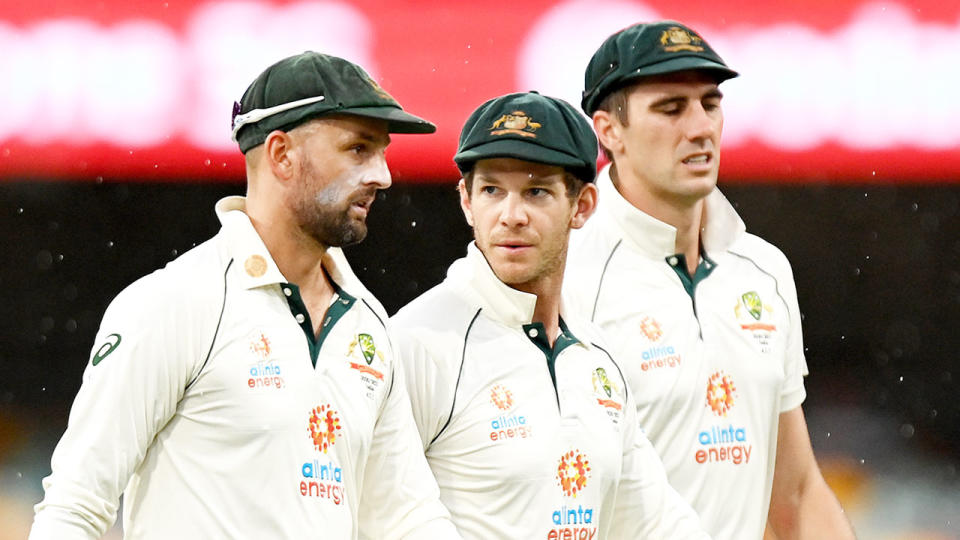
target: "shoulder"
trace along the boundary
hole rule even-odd
[[[394,340],[398,347],[408,352],[415,351],[429,355],[436,363],[447,357],[459,356],[465,338],[478,316],[479,308],[468,301],[444,282],[418,297],[402,308],[390,319],[389,326]]]
[[[792,282],[792,271],[790,263],[786,256],[778,247],[756,235],[744,232],[726,251],[735,256],[749,261],[762,271],[772,275],[778,279],[788,279]]]
[[[161,316],[193,318],[207,306],[219,310],[224,294],[227,270],[230,264],[228,260],[224,260],[225,254],[218,244],[218,236],[211,239],[185,253],[164,267],[138,279],[122,290],[113,300],[107,310],[107,315],[136,319],[156,319]]]

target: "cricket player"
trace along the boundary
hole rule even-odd
[[[127,288],[108,306],[64,434],[52,457],[52,474],[44,480],[45,497],[37,507],[31,540],[98,539],[114,521],[122,493],[126,539],[458,538],[419,446],[404,383],[383,323],[385,311],[353,274],[340,248],[366,237],[366,218],[377,192],[392,183],[384,156],[390,133],[431,133],[435,126],[406,112],[355,63],[310,51],[273,64],[254,80],[234,109],[233,134],[246,158],[247,196],[219,200],[215,210],[223,226],[216,236]]]
[[[400,310],[391,321],[423,447],[453,521],[466,539],[666,539],[705,538],[695,513],[666,482],[665,473],[649,442],[637,429],[635,398],[594,326],[570,316],[559,302],[569,231],[582,226],[595,208],[597,143],[588,123],[570,104],[533,92],[500,96],[481,105],[467,120],[454,158],[463,176],[458,186],[462,211],[475,232],[466,257],[453,263],[445,280]]]
[[[660,454],[671,484],[694,506],[708,532],[718,539],[760,539],[768,521],[779,538],[852,539],[852,530],[832,492],[823,480],[813,454],[803,414],[805,362],[795,286],[789,262],[777,248],[749,233],[731,205],[716,188],[723,122],[719,83],[736,75],[697,32],[675,21],[633,25],[609,37],[597,50],[586,69],[582,105],[612,163],[598,174],[599,204],[596,217],[572,238],[565,290],[571,309],[587,316],[607,331],[636,399],[640,424]]]

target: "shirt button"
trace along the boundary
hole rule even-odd
[[[296,314],[295,318],[298,323],[303,323],[305,320],[305,318],[303,314]]]
[[[678,258],[674,256],[672,256],[668,259],[668,263],[672,266],[676,266],[678,263]]]
[[[292,295],[292,290],[289,288],[284,288],[283,291],[284,295],[288,297]]]
[[[537,329],[536,328],[532,328],[528,330],[528,335],[532,338],[533,338],[537,337],[539,333]]]

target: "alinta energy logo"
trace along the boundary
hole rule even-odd
[[[285,387],[285,380],[282,374],[281,366],[271,358],[272,349],[270,339],[261,331],[258,337],[249,343],[248,350],[256,361],[248,369],[249,375],[247,383],[250,389],[267,388],[273,388],[280,389]]]
[[[652,346],[642,351],[641,354],[642,361],[640,365],[641,370],[644,371],[661,368],[674,368],[679,366],[681,361],[681,356],[677,354],[674,347],[668,344],[664,345],[660,343],[664,333],[661,325],[655,318],[648,316],[644,316],[641,320],[639,326],[640,332]]]
[[[496,408],[498,416],[490,421],[491,431],[489,435],[490,440],[496,442],[519,438],[524,439],[532,436],[532,430],[524,415],[509,414],[515,403],[512,391],[503,385],[497,384],[490,388],[490,403]]]
[[[752,447],[748,440],[745,427],[731,423],[726,426],[720,425],[710,426],[698,434],[698,441],[702,447],[697,449],[694,455],[695,461],[700,464],[708,463],[725,462],[735,465],[749,463]],[[706,400],[706,405],[716,417],[725,418],[739,399],[733,378],[722,371],[718,371],[710,376],[707,383]]]
[[[593,508],[589,505],[578,504],[576,508],[565,504],[551,513],[551,519],[554,526],[547,534],[547,540],[572,539],[593,539],[597,533],[597,527],[593,525]],[[559,459],[556,478],[559,486],[566,497],[576,499],[586,487],[591,475],[590,463],[586,455],[577,450],[572,450],[563,454]]]
[[[333,457],[327,457],[325,462],[315,458],[308,460],[301,465],[301,480],[299,486],[300,496],[318,498],[328,500],[337,505],[342,504],[345,499],[345,494],[342,469],[334,462]],[[308,431],[314,447],[317,451],[326,454],[339,438],[342,427],[337,413],[329,404],[318,406],[311,410],[308,422]]]

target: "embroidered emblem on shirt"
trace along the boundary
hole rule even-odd
[[[266,273],[267,265],[265,258],[260,255],[252,255],[245,260],[244,267],[247,274],[252,277],[261,277]]]
[[[547,539],[576,538],[595,538],[597,534],[597,527],[593,525],[593,510],[588,501],[586,505],[577,503],[575,508],[569,501],[565,501],[563,505],[552,512],[551,519],[553,526],[547,535]],[[572,450],[562,455],[558,464],[556,477],[559,485],[565,496],[575,498],[586,487],[591,471],[590,463],[586,456],[578,450]]]
[[[503,386],[498,384],[492,387],[490,394],[491,401],[495,406],[501,410],[509,410],[513,405],[513,395],[511,391]]]
[[[96,366],[118,347],[122,340],[121,335],[114,333],[107,336],[106,341],[95,353],[92,359],[92,365]]]
[[[731,422],[708,426],[698,433],[697,440],[701,446],[695,450],[693,457],[698,464],[725,463],[736,465],[749,463],[752,449],[747,433],[746,427]],[[726,418],[738,398],[736,387],[732,377],[719,370],[708,378],[706,404],[716,416]]]
[[[335,444],[342,428],[338,414],[329,404],[323,404],[312,409],[309,416],[308,431],[314,446],[317,450],[326,453],[329,448]]]
[[[590,463],[586,456],[578,450],[571,450],[562,455],[558,464],[556,477],[561,488],[566,495],[574,498],[586,487],[591,471]]]
[[[710,376],[707,386],[706,397],[707,406],[712,410],[715,415],[726,417],[729,410],[733,407],[736,394],[736,387],[731,377],[722,371],[719,371]]]
[[[271,348],[270,340],[261,332],[258,339],[252,341],[249,345],[249,350],[255,355],[261,359],[266,359],[270,356]]]
[[[774,313],[773,306],[763,302],[759,294],[755,291],[744,292],[738,299],[734,307],[734,313],[741,329],[751,333],[754,340],[762,352],[770,352],[770,344],[773,337],[773,333],[777,331],[777,326],[771,322]]]
[[[662,329],[658,321],[653,318],[645,315],[640,322],[640,331],[649,341],[654,342],[659,341],[663,334]]]
[[[377,358],[382,365],[384,361],[383,353],[376,349],[373,338],[370,334],[360,333],[351,342],[348,348],[347,357],[354,357],[358,346],[364,361],[366,365],[353,362],[349,363],[351,368],[370,375],[382,381],[384,377],[383,373],[371,367],[372,362]]]

